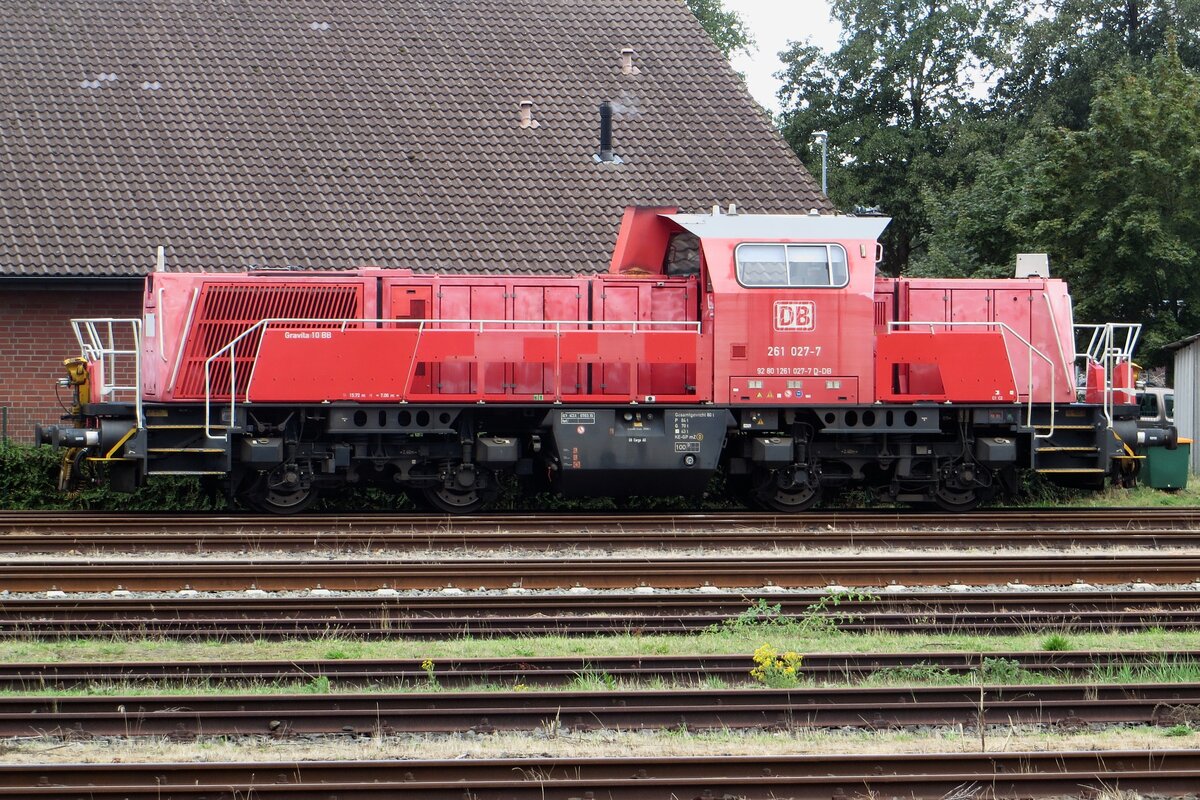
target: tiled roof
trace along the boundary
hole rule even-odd
[[[811,179],[679,0],[14,0],[0,8],[0,276],[110,276],[142,274],[152,266],[154,247],[166,243],[170,269],[243,269],[249,266],[351,267],[369,264],[389,267],[561,271],[602,269],[607,265],[622,209],[627,204],[673,204],[694,212],[732,201],[747,212],[798,212],[827,207]],[[598,103],[614,104],[617,164],[597,164]],[[532,99],[534,127],[519,126],[522,99]],[[635,74],[622,74],[620,52],[634,47]]]

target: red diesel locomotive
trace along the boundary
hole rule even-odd
[[[1132,395],[1136,325],[1087,326],[1079,362],[1068,288],[1035,269],[1025,278],[976,280],[884,278],[875,275],[886,218],[845,216],[687,215],[666,207],[627,209],[608,274],[565,277],[500,274],[418,274],[401,269],[214,274],[156,271],[146,279],[142,319],[74,320],[83,355],[65,362],[76,396],[70,424],[38,431],[39,441],[65,447],[63,487],[98,478],[129,491],[155,475],[208,475],[251,507],[279,513],[299,512],[325,489],[347,484],[391,487],[445,512],[465,513],[487,505],[505,472],[570,496],[695,494],[719,471],[750,504],[798,512],[844,486],[866,486],[888,498],[964,511],[1014,483],[1019,469],[1033,469],[1061,482],[1101,487],[1107,477],[1130,478],[1143,447],[1173,442],[1172,430],[1138,430]]]

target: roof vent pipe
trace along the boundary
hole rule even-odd
[[[539,126],[539,123],[533,119],[532,114],[533,101],[530,99],[520,101],[519,124],[521,128],[535,128]]]
[[[633,48],[627,47],[621,50],[621,60],[620,58],[621,73],[626,75],[635,74],[637,70],[633,62],[633,58],[635,52]]]
[[[612,137],[612,104],[608,101],[604,101],[599,105],[600,123],[600,150],[599,154],[602,161],[612,161],[614,157]]]
[[[613,143],[612,120],[613,116],[612,105],[609,101],[604,101],[599,105],[600,119],[600,144],[599,151],[594,157],[595,161],[601,163],[622,163],[622,159],[614,153]]]

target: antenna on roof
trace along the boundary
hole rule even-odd
[[[166,272],[165,246],[159,245],[156,252],[156,257],[155,272]]]

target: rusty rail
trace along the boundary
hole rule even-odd
[[[316,588],[351,591],[440,589],[449,587],[544,590],[573,588],[625,589],[643,586],[666,589],[688,589],[706,586],[733,588],[773,585],[790,588],[816,588],[834,584],[850,587],[980,585],[1024,584],[1029,585],[1117,585],[1138,582],[1172,585],[1200,581],[1200,555],[1118,554],[1084,555],[991,555],[849,556],[786,556],[580,559],[572,558],[501,558],[380,560],[376,559],[298,560],[171,558],[118,561],[110,559],[55,559],[0,562],[0,591],[29,592],[52,590],[99,593],[120,588],[136,591],[174,591],[188,587],[200,591],[235,591],[253,588],[269,591],[292,591]]]
[[[422,761],[294,762],[0,766],[0,797],[109,800],[238,800],[248,796],[294,800],[456,800],[562,800],[585,797],[619,797],[625,800],[661,800],[665,797],[740,797],[748,800],[787,797],[797,800],[827,800],[831,797],[901,796],[926,799],[982,793],[998,798],[1055,798],[1110,791],[1113,787],[1155,795],[1183,796],[1193,792],[1200,778],[1200,752],[1192,750],[963,754],[744,756],[648,758],[546,758]]]
[[[304,682],[323,677],[338,688],[427,684],[429,676],[421,658],[403,659],[350,659],[141,662],[74,662],[0,663],[0,689],[7,691],[57,690],[110,685],[162,685],[202,686]],[[1163,667],[1200,665],[1199,651],[1018,651],[893,653],[805,653],[797,677],[822,682],[846,682],[893,672],[897,678],[923,673],[985,679],[996,666],[1052,676],[1087,676],[1101,669],[1146,670]],[[748,655],[712,654],[693,656],[482,658],[436,659],[432,667],[439,685],[447,688],[487,684],[496,685],[556,686],[591,676],[604,680],[697,682],[714,677],[733,683],[750,681],[749,672],[756,665]]]
[[[0,736],[168,736],[178,740],[201,736],[387,735],[402,733],[436,733],[552,730],[556,731],[629,730],[679,728],[691,730],[740,729],[871,728],[960,725],[970,728],[991,724],[1052,725],[1079,728],[1089,724],[1176,724],[1196,722],[1200,705],[1200,684],[1096,684],[881,688],[857,686],[847,688],[695,690],[430,692],[344,694],[139,695],[117,696],[0,696]]]
[[[844,600],[836,608],[812,611],[825,592],[774,593],[757,591],[650,595],[632,593],[420,596],[385,598],[355,596],[316,598],[160,598],[0,599],[0,638],[62,638],[102,635],[190,638],[232,638],[351,637],[377,639],[434,639],[465,636],[585,635],[623,633],[653,634],[694,632],[736,617],[755,603],[779,604],[781,614],[826,616],[843,631],[1026,633],[1030,631],[1140,630],[1155,627],[1172,630],[1200,629],[1200,606],[1193,591],[1131,591],[886,593],[873,600]]]

